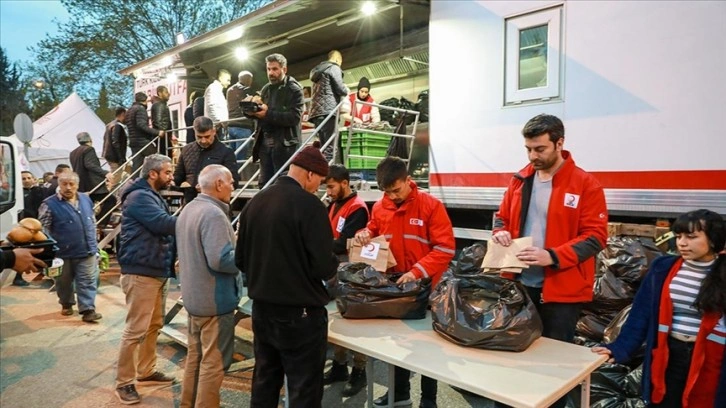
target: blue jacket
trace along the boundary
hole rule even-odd
[[[646,346],[641,385],[643,400],[649,405],[652,392],[651,372],[652,358],[652,352],[656,345],[658,329],[658,319],[661,295],[665,281],[671,268],[679,257],[673,256],[663,256],[654,260],[636,295],[629,315],[616,340],[612,343],[604,346],[611,350],[615,362],[620,363],[627,362],[638,350],[645,340]],[[718,390],[714,407],[726,407],[726,372],[722,363],[720,375]]]
[[[171,215],[168,205],[158,192],[151,187],[146,179],[138,178],[124,192],[122,196],[122,217],[118,261],[121,267],[121,273],[166,278],[175,276],[174,265],[176,255],[174,238],[176,218]]]
[[[52,222],[47,231],[57,242],[59,249],[55,256],[63,259],[86,258],[97,253],[96,232],[93,205],[92,201],[85,193],[78,193],[78,209],[65,200],[55,194],[43,200],[49,209],[52,217]]]

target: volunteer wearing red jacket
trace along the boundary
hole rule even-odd
[[[355,239],[364,246],[374,237],[382,235],[390,242],[390,248],[397,262],[390,272],[404,273],[397,283],[402,283],[430,277],[434,288],[455,254],[455,241],[451,222],[442,203],[436,198],[424,192],[420,191],[408,175],[405,162],[397,157],[387,157],[378,164],[376,171],[378,186],[386,194],[374,204],[370,220],[366,228],[356,233]],[[410,394],[409,371],[396,366],[395,373],[395,406],[410,404]],[[421,384],[422,396],[420,407],[427,408],[436,407],[437,384],[435,380],[422,376]],[[374,400],[374,406],[388,406],[388,394]]]
[[[355,103],[356,98],[361,101],[370,103],[374,103],[374,100],[370,94],[370,81],[365,77],[361,77],[358,84],[357,92],[349,94],[347,98],[341,107],[341,116],[345,121],[345,126],[349,127],[352,121],[358,124],[364,124],[377,123],[381,121],[379,109],[374,106]]]
[[[347,240],[354,237],[355,233],[365,227],[369,218],[369,212],[366,204],[361,197],[351,189],[349,172],[342,164],[332,164],[325,180],[327,195],[334,200],[329,207],[329,217],[333,233],[333,251],[341,261],[347,261]],[[341,393],[344,396],[349,397],[355,395],[362,389],[366,387],[367,379],[365,368],[367,359],[364,354],[352,352],[353,360],[353,368],[349,375],[347,365],[347,349],[334,344],[334,356],[331,368],[325,372],[323,381],[325,385],[341,381],[347,381]]]
[[[516,256],[529,266],[518,278],[523,283],[536,306],[543,323],[543,336],[567,342],[574,341],[575,328],[583,302],[591,302],[593,295],[595,255],[603,249],[607,238],[607,209],[602,185],[592,176],[576,166],[570,152],[563,150],[565,131],[560,119],[552,115],[540,114],[527,122],[522,131],[530,164],[512,177],[495,218],[492,239],[494,243],[509,246],[514,238],[529,236],[533,238],[533,245],[522,250]],[[563,399],[553,406],[565,406]]]

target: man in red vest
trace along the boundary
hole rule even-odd
[[[341,115],[345,122],[346,127],[351,126],[351,121],[357,124],[366,124],[377,123],[381,121],[378,107],[356,103],[356,99],[363,102],[374,103],[374,100],[370,94],[370,81],[365,77],[362,76],[358,84],[357,92],[349,94],[345,102],[341,107]]]
[[[349,172],[344,166],[337,164],[332,164],[325,180],[327,195],[333,200],[329,208],[329,217],[334,236],[333,250],[341,261],[347,261],[347,239],[353,238],[357,231],[363,229],[368,224],[369,212],[365,202],[351,189]],[[349,397],[355,395],[366,386],[366,356],[359,353],[353,352],[353,368],[349,376],[347,365],[347,350],[339,346],[334,346],[334,357],[331,369],[324,373],[324,384],[330,384],[341,381],[347,381],[342,392],[343,396]]]

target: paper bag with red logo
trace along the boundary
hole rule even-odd
[[[378,271],[383,272],[397,265],[397,263],[392,252],[390,251],[389,244],[382,235],[374,238],[367,244],[363,247],[352,239],[348,239],[347,244],[349,252],[349,261],[352,263],[361,262],[370,265]]]

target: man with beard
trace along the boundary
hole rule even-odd
[[[293,158],[288,175],[278,178],[275,183],[257,194],[244,207],[240,215],[235,255],[236,265],[248,277],[249,297],[255,302],[252,312],[255,364],[252,382],[251,408],[272,408],[278,406],[281,387],[286,375],[288,388],[287,395],[290,407],[320,408],[323,394],[323,376],[328,328],[328,317],[326,307],[329,297],[322,282],[335,276],[338,261],[332,250],[333,236],[324,206],[315,194],[328,173],[328,164],[316,145],[305,147]]]
[[[358,84],[357,92],[350,94],[341,107],[341,115],[345,122],[346,127],[350,126],[352,122],[359,124],[366,124],[377,123],[381,121],[379,109],[375,106],[365,105],[356,103],[356,99],[363,102],[374,103],[374,100],[370,94],[370,82],[366,77],[362,77]]]
[[[509,247],[514,238],[529,236],[533,238],[533,246],[525,248],[517,254],[518,258],[529,266],[517,277],[524,285],[537,308],[543,323],[543,336],[573,343],[576,323],[583,303],[592,301],[595,266],[594,257],[603,249],[607,238],[607,210],[603,188],[596,178],[576,166],[571,154],[563,148],[565,131],[561,119],[551,115],[541,114],[529,120],[522,131],[530,164],[513,176],[495,218],[492,242]],[[552,406],[564,407],[566,402],[564,398]]]
[[[356,233],[355,240],[362,245],[368,244],[372,238],[382,235],[386,236],[390,244],[390,249],[398,263],[387,272],[402,274],[396,283],[400,284],[426,278],[431,279],[431,287],[435,287],[455,253],[455,242],[452,225],[442,202],[428,193],[419,190],[408,174],[406,163],[398,157],[388,156],[377,165],[376,174],[379,188],[384,191],[384,196],[374,204],[369,222],[366,228]],[[394,406],[410,405],[410,371],[396,366],[394,377],[395,385]],[[432,378],[421,376],[421,401],[419,406],[423,408],[436,408],[437,381]],[[388,393],[374,400],[374,406],[382,407],[388,406]]]
[[[254,161],[260,160],[260,170],[259,187],[264,186],[272,177],[289,159],[295,151],[300,142],[301,128],[301,120],[303,109],[303,94],[301,85],[292,77],[287,75],[287,60],[283,55],[275,53],[266,57],[266,67],[269,83],[262,88],[261,95],[253,97],[252,101],[260,104],[260,110],[255,112],[246,112],[245,114],[258,120],[257,130],[255,134],[255,144],[253,148],[253,155]]]
[[[180,158],[174,171],[174,183],[184,190],[185,203],[189,203],[199,193],[198,177],[204,167],[211,164],[220,164],[229,169],[234,178],[235,187],[239,181],[238,167],[233,150],[228,147],[215,137],[216,133],[212,119],[205,116],[195,118],[193,125],[196,137],[196,142],[185,145],[182,149]]]
[[[141,170],[141,177],[133,182],[122,194],[122,218],[118,262],[121,268],[120,286],[125,295],[127,310],[126,324],[121,338],[116,380],[115,394],[123,405],[137,404],[141,399],[134,385],[171,384],[176,379],[157,370],[156,363],[156,348],[159,331],[163,325],[163,313],[167,290],[167,279],[174,277],[175,249],[174,241],[176,218],[171,215],[170,210],[160,191],[169,187],[172,181],[172,163],[168,156],[153,154],[145,158]]]
[[[326,179],[326,193],[333,201],[329,207],[328,214],[333,233],[333,250],[341,260],[347,260],[347,240],[354,237],[355,233],[365,227],[368,221],[369,213],[366,204],[360,196],[351,189],[349,172],[344,166],[337,164],[332,164]],[[343,396],[349,397],[355,395],[366,386],[366,355],[352,351],[353,361],[353,368],[349,376],[347,365],[347,349],[335,344],[333,361],[331,369],[324,373],[324,384],[331,384],[340,381],[347,381],[342,392]]]

